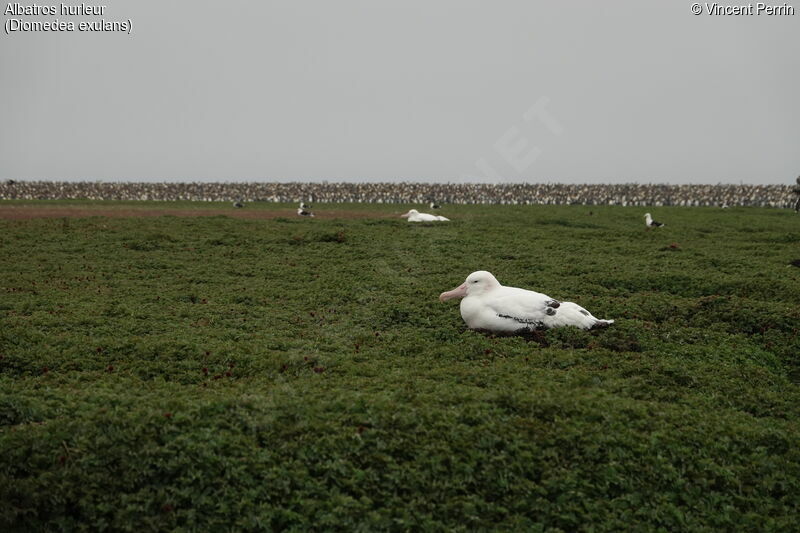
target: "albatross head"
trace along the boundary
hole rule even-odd
[[[456,298],[463,298],[472,295],[478,295],[490,290],[501,285],[489,271],[477,271],[470,274],[463,284],[452,290],[442,293],[439,298],[442,302]]]
[[[407,212],[407,213],[400,215],[402,218],[406,218],[419,214],[419,213],[416,209],[412,209]]]

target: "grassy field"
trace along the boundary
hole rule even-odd
[[[441,213],[454,219],[448,224],[414,225],[397,218],[244,220],[229,217],[63,218],[0,221],[0,530],[226,531],[245,530],[453,530],[596,531],[798,530],[800,507],[800,269],[789,264],[800,257],[800,216],[788,210],[655,208],[650,211],[668,226],[647,231],[639,208],[449,206]],[[598,317],[617,319],[610,329],[588,333],[570,328],[546,332],[541,344],[516,337],[494,338],[465,329],[455,302],[441,303],[436,298],[479,268],[492,271],[503,284],[533,289],[582,304]],[[339,206],[335,208],[398,215],[411,206]],[[263,204],[246,209],[287,209]]]

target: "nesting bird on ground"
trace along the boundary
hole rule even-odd
[[[653,220],[650,213],[646,213],[645,216],[644,214],[646,226],[651,227],[660,227],[664,226],[664,224],[660,222]]]
[[[477,271],[470,274],[458,288],[440,294],[440,302],[461,297],[460,310],[461,316],[470,329],[506,334],[522,333],[565,326],[572,326],[586,330],[608,326],[615,320],[598,319],[586,310],[573,302],[561,302],[541,293],[513,287],[502,286],[489,271]]]
[[[243,208],[244,206],[244,202],[243,204],[242,200],[237,200],[232,203],[232,205],[236,208]]]
[[[301,204],[301,207],[298,207],[297,212],[298,216],[310,217],[314,217],[315,215],[309,210],[302,207],[305,204]]]
[[[403,218],[407,218],[409,222],[422,222],[445,221],[449,221],[449,219],[443,216],[432,215],[425,213],[421,213],[414,209],[410,209],[406,214],[400,215]]]
[[[429,206],[430,206],[431,209],[440,209],[441,206],[437,204],[434,202],[430,202]]]

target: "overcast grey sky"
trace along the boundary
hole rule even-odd
[[[0,36],[0,178],[124,181],[294,181],[299,180],[475,182],[520,181],[545,182],[792,183],[800,170],[800,11],[791,16],[691,14],[691,1],[562,2],[445,0],[365,1],[110,1],[103,17],[3,16],[28,21],[132,20],[132,33],[14,32]]]

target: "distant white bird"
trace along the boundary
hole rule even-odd
[[[442,207],[434,202],[430,202],[429,207],[432,209],[440,209],[438,208]]]
[[[298,207],[297,212],[299,216],[309,217],[313,217],[315,216],[312,211],[307,210],[302,207]]]
[[[460,310],[461,316],[469,328],[497,333],[515,333],[566,326],[572,326],[586,330],[610,325],[615,321],[598,319],[586,310],[573,302],[560,302],[544,294],[524,289],[502,286],[490,272],[478,271],[470,274],[464,283],[453,290],[440,294],[440,302],[461,297]]]
[[[660,222],[653,220],[650,213],[646,213],[644,216],[645,218],[646,226],[651,227],[660,227],[664,226],[664,224]]]
[[[232,203],[232,205],[236,208],[243,208],[244,206],[242,200],[237,200]]]
[[[409,222],[420,222],[443,221],[449,221],[449,219],[443,216],[432,215],[425,213],[421,213],[414,209],[411,209],[400,217],[407,218]]]

